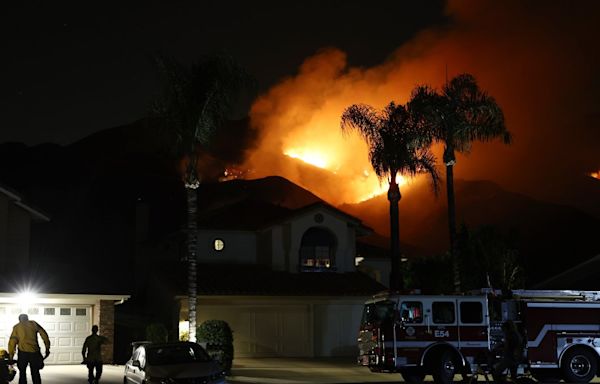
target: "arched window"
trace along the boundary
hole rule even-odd
[[[305,232],[301,240],[300,253],[300,271],[322,271],[335,270],[335,259],[334,259],[337,242],[335,236],[328,230],[316,227],[312,227]]]

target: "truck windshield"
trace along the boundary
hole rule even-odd
[[[394,301],[382,301],[376,303],[366,304],[363,311],[362,324],[382,323],[382,322],[393,319],[394,311]]]

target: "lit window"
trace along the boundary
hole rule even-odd
[[[218,251],[222,251],[223,250],[225,245],[223,240],[221,239],[215,239],[213,245],[214,250]]]
[[[313,227],[307,230],[302,237],[299,254],[300,258],[300,270],[308,272],[321,271],[335,271],[335,258],[334,260],[336,241],[335,236],[328,230],[323,228]]]

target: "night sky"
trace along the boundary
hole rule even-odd
[[[103,1],[67,2],[58,0],[50,2],[34,1],[12,2],[4,7],[1,18],[3,49],[1,64],[1,125],[0,142],[21,141],[30,145],[46,142],[68,144],[96,131],[128,123],[143,117],[151,100],[158,90],[157,78],[149,56],[158,52],[172,56],[185,63],[190,63],[201,55],[224,52],[232,55],[257,79],[260,91],[264,91],[284,77],[294,74],[304,59],[324,47],[334,46],[348,52],[351,63],[363,66],[378,64],[397,47],[427,26],[445,24],[444,5],[441,1],[420,2],[374,1],[145,1]]]
[[[482,88],[495,97],[505,113],[507,126],[515,140],[509,147],[498,143],[474,145],[468,159],[460,157],[455,171],[458,178],[491,180],[506,188],[549,200],[563,202],[587,200],[586,206],[597,205],[598,182],[589,177],[600,169],[600,54],[600,1],[464,1],[277,1],[13,2],[2,13],[1,25],[3,38],[0,142],[19,141],[31,145],[47,142],[70,144],[102,129],[128,124],[145,116],[152,99],[156,96],[160,86],[150,57],[156,53],[169,55],[188,65],[204,54],[224,52],[236,58],[258,81],[258,99],[244,102],[234,118],[248,114],[259,138],[250,148],[245,166],[261,172],[257,177],[276,173],[298,182],[297,170],[273,169],[263,164],[275,164],[269,150],[281,157],[286,150],[320,137],[322,143],[337,140],[337,163],[328,168],[358,166],[348,174],[360,173],[369,166],[354,161],[356,151],[342,139],[331,138],[339,134],[339,117],[345,106],[363,102],[381,108],[390,101],[405,102],[413,87],[424,83],[439,88],[448,77],[467,71],[475,76]],[[320,194],[312,185],[302,185]]]

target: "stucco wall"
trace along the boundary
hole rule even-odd
[[[200,230],[198,238],[198,261],[205,263],[226,263],[253,264],[257,262],[256,252],[257,248],[257,235],[255,232],[245,231],[205,230]],[[213,246],[215,238],[224,240],[224,248],[220,251],[216,251]]]
[[[353,228],[349,228],[348,222],[332,214],[328,211],[324,209],[315,209],[301,216],[297,216],[290,223],[290,242],[288,247],[282,247],[287,251],[288,261],[286,268],[289,272],[298,272],[300,248],[302,237],[306,231],[312,227],[324,228],[332,232],[336,239],[337,244],[335,254],[335,266],[338,273],[351,272],[355,270],[354,262],[355,254],[355,232]],[[318,222],[314,217],[320,213],[323,217],[323,222]]]

